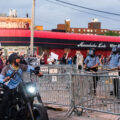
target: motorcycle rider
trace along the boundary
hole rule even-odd
[[[33,67],[28,65],[20,64],[20,58],[18,54],[16,53],[14,53],[10,55],[8,59],[9,63],[9,64],[4,67],[0,75],[0,83],[4,84],[6,87],[5,86],[5,91],[3,97],[2,103],[0,107],[0,120],[4,120],[5,113],[9,106],[9,101],[13,100],[14,98],[14,94],[13,94],[15,90],[15,89],[22,81],[22,75],[23,71],[31,72],[30,71],[35,69]],[[16,70],[16,74],[15,74],[12,79],[11,76]],[[38,76],[42,76],[42,73],[40,72],[39,71]]]
[[[86,71],[90,71],[97,72],[98,71],[99,59],[95,54],[95,49],[93,48],[91,49],[90,49],[87,56],[84,61],[84,68]],[[94,95],[96,95],[96,90],[98,78],[98,76],[93,76],[93,83],[94,91]]]

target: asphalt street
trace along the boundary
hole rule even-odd
[[[82,116],[71,115],[71,117],[65,117],[66,113],[66,111],[62,111],[48,110],[48,112],[49,120],[116,120],[120,120],[120,119],[117,119],[120,117],[118,116],[107,114],[99,113],[93,112],[95,113],[90,113],[90,117],[89,118],[85,112]]]

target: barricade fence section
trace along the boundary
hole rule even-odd
[[[71,90],[70,92],[71,88],[71,82],[69,74],[65,74],[59,75],[55,74],[57,75],[45,75],[41,78],[39,79],[40,93],[42,97],[42,100],[46,103],[58,104],[59,105],[70,106],[71,92],[70,94]]]
[[[85,109],[93,111],[95,111],[112,114],[119,115],[120,115],[120,94],[119,89],[120,87],[118,87],[119,78],[118,76],[102,75],[96,73],[88,74],[89,73],[81,75],[76,74],[72,74],[73,87],[74,101],[74,106],[80,108],[78,107]]]
[[[39,89],[41,97],[44,103],[56,104],[57,105],[64,106],[68,106],[71,110],[71,108],[76,109],[82,108],[84,110],[96,111],[111,114],[120,115],[120,81],[119,76],[115,73],[118,73],[118,71],[114,72],[107,71],[99,72],[93,73],[95,72],[87,72],[83,71],[85,72],[76,73],[76,75],[73,71],[73,73],[57,74],[44,74],[43,77],[37,78],[39,77],[32,76],[34,82],[36,78],[37,80],[37,85]],[[29,79],[29,75],[25,73],[24,77],[27,81]]]
[[[59,74],[70,73],[74,73],[72,72],[76,73],[77,71],[77,66],[75,65],[41,65],[40,67],[40,71],[46,74]]]

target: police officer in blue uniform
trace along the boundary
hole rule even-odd
[[[111,55],[110,56],[108,60],[109,60],[109,68],[112,69],[117,67],[118,66],[119,58],[120,55],[118,53],[118,47],[116,46],[115,45],[112,49]]]
[[[119,51],[119,47],[118,46],[114,46],[112,49],[112,50],[111,54],[108,60],[109,62],[109,69],[113,70],[117,68],[118,66],[120,54],[118,51]],[[118,78],[114,78],[113,81],[113,91],[110,91],[110,95],[111,95],[115,94],[113,95],[118,96]]]
[[[97,72],[98,70],[98,66],[100,62],[99,61],[99,57],[95,55],[95,49],[90,49],[88,54],[87,57],[86,57],[84,62],[85,66],[85,70],[89,71],[93,70],[91,71]]]
[[[98,66],[100,62],[99,61],[99,57],[95,55],[95,49],[90,49],[87,56],[84,61],[84,67],[86,71],[90,71],[97,72],[98,70]],[[96,95],[96,89],[98,80],[98,76],[93,76],[93,83],[94,91],[94,95]]]
[[[120,100],[120,82],[119,78],[115,78],[114,81],[114,93],[118,100],[119,98]],[[116,55],[118,59],[117,58],[118,65],[117,63],[118,68],[118,72],[119,70],[118,74],[120,77],[120,43],[117,47],[117,54]]]

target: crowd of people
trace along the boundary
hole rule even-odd
[[[110,67],[108,68],[116,67],[118,65],[118,61],[120,61],[115,59],[119,59],[120,49],[120,47],[119,46],[115,46],[115,48],[114,46],[111,52],[111,55],[107,57],[104,56],[100,54],[96,55],[95,52],[95,49],[93,48],[88,50],[87,53],[86,57],[82,55],[81,51],[76,51],[76,54],[71,56],[70,56],[68,52],[64,53],[62,57],[60,58],[59,59],[57,55],[57,58],[54,58],[51,54],[51,53],[45,57],[45,52],[42,53],[42,55],[29,56],[25,55],[19,55],[21,60],[20,63],[23,64],[27,65],[30,64],[35,63],[32,65],[36,64],[34,65],[41,65],[50,64],[48,65],[56,64],[77,65],[80,70],[86,67],[86,64],[88,64],[89,67],[89,63],[87,63],[89,61],[91,54],[95,54],[94,56],[95,56],[98,63],[98,67],[104,66],[108,65]],[[2,54],[3,53],[1,47],[0,50],[0,73],[2,69],[6,64],[9,64],[8,59],[8,57],[3,57]],[[113,62],[116,61],[116,63]],[[19,54],[18,52],[17,54]]]
[[[61,58],[57,58],[57,59],[52,56],[50,52],[49,56],[48,54],[47,57],[44,57],[45,55],[44,51],[43,53],[40,57],[40,55],[34,56],[34,58],[29,56],[30,57],[25,57],[25,61],[26,60],[28,64],[32,61],[34,62],[35,60],[35,64],[40,65],[44,65],[46,64],[51,65],[55,64],[68,65],[78,65],[78,69],[82,69],[85,63],[85,61],[84,63],[85,59],[88,55],[89,53],[89,49],[87,55],[86,57],[80,52],[82,51],[76,51],[76,53],[73,57],[73,54],[71,57],[68,52],[64,53],[62,57]],[[109,57],[106,57],[102,55],[96,55],[96,56],[99,60],[99,64],[100,68],[102,66],[108,65],[109,63]]]
[[[45,57],[45,53],[43,51],[42,55],[29,56],[25,55],[19,55],[21,60],[20,62],[21,64],[30,65],[43,65],[47,64],[52,65],[52,64],[71,65],[77,65],[79,70],[83,69],[83,67],[85,64],[85,58],[82,54],[81,51],[76,51],[76,54],[73,56],[74,55],[70,56],[68,52],[64,53],[62,57],[60,58],[56,57],[58,58],[54,58],[51,54],[51,53]],[[108,65],[111,61],[110,62],[110,57],[106,57],[102,55],[96,55],[96,56],[99,61],[99,66],[101,66]],[[4,65],[5,66],[7,64],[9,64],[8,60],[8,56],[5,57],[5,55],[3,58],[2,53],[3,53],[1,47],[0,50],[0,73]],[[85,57],[89,56],[89,51],[88,49],[87,56]],[[18,52],[17,54],[19,54]]]

